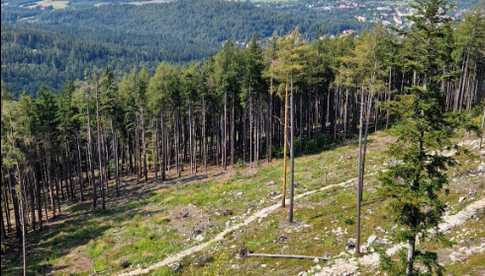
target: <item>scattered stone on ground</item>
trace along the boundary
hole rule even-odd
[[[209,218],[209,215],[201,209],[191,203],[186,206],[175,208],[170,212],[169,216],[170,226],[177,230],[178,232],[187,237],[192,237],[194,239],[200,235],[208,228],[212,225]]]
[[[194,260],[194,265],[199,266],[204,266],[208,263],[212,262],[215,259],[211,256],[207,255],[203,255],[198,257]]]
[[[308,271],[302,272],[298,275],[304,276],[309,275],[321,276],[354,275],[358,275],[359,266],[365,266],[371,268],[377,268],[380,261],[380,257],[378,253],[374,253],[366,254],[359,258],[357,258],[345,252],[341,252],[335,259],[322,268],[318,265],[313,267]],[[478,212],[483,212],[485,209],[485,198],[483,198],[470,204],[457,214],[444,217],[444,222],[439,225],[439,229],[443,232],[446,232],[452,228],[462,224],[477,215]],[[468,257],[472,255],[485,252],[485,240],[478,246],[464,247],[454,250],[450,253],[448,258],[450,263],[464,261]],[[400,250],[406,247],[404,244],[394,244],[386,250],[386,255],[391,256],[395,255]],[[376,243],[379,239],[372,234],[368,239],[368,243]],[[349,238],[346,245],[347,250],[354,240]]]

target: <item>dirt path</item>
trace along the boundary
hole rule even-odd
[[[145,268],[140,268],[130,271],[125,271],[117,275],[121,276],[126,276],[147,274],[152,271],[171,264],[182,261],[182,259],[193,254],[201,251],[207,248],[217,242],[224,240],[225,236],[261,218],[264,218],[275,211],[282,205],[278,202],[268,207],[262,209],[250,216],[246,218],[241,222],[228,227],[213,238],[208,241],[198,245],[191,247],[167,257],[161,261],[153,264]],[[342,188],[350,185],[351,183],[356,181],[356,177],[351,179],[337,184],[329,185],[324,187],[299,194],[295,196],[295,200],[297,200],[310,195],[335,188]],[[453,217],[449,222],[452,228],[458,222],[463,221],[464,218],[466,220],[471,216],[462,214],[460,212]],[[459,144],[464,145],[473,145],[476,140],[465,141]],[[368,262],[375,262],[375,256],[368,256],[374,258],[366,261]],[[366,177],[376,174],[375,172],[366,174]],[[477,208],[483,208],[482,204],[477,206]],[[454,151],[449,154],[454,155]],[[485,201],[485,199],[483,199],[479,201]]]
[[[141,268],[118,274],[121,276],[126,276],[147,274],[152,271],[171,264],[182,261],[182,259],[193,254],[201,251],[207,248],[216,242],[224,240],[225,236],[261,218],[264,218],[278,209],[281,208],[281,203],[279,202],[260,210],[246,218],[240,223],[230,226],[210,240],[201,244],[191,247],[172,255],[157,263],[151,265],[145,268]],[[330,190],[334,188],[342,188],[348,186],[357,180],[354,178],[343,182],[327,186],[299,194],[295,196],[295,200],[297,200],[319,192]],[[369,176],[373,174],[368,174]]]
[[[359,266],[374,267],[378,267],[380,258],[378,253],[366,254],[360,258],[351,257],[345,258],[338,258],[333,260],[333,264],[319,269],[318,271],[311,271],[316,276],[348,275],[355,275],[358,271]],[[440,231],[445,232],[464,223],[479,212],[485,210],[485,197],[470,204],[461,211],[454,215],[449,215],[444,217],[443,222],[438,225]],[[394,255],[401,249],[407,245],[401,244],[397,244],[386,250],[386,254],[390,256]],[[478,249],[482,250],[483,245],[479,245]]]

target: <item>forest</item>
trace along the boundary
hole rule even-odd
[[[112,66],[92,71],[86,79],[68,82],[58,94],[44,86],[38,89],[34,97],[25,92],[15,98],[2,81],[1,95],[2,99],[1,138],[2,153],[1,218],[2,254],[17,249],[26,268],[28,260],[25,244],[30,235],[43,230],[45,224],[61,215],[65,204],[76,202],[89,202],[93,212],[109,208],[110,193],[120,197],[125,191],[124,178],[133,175],[138,183],[146,183],[150,180],[162,182],[182,177],[204,174],[216,168],[224,171],[238,166],[256,167],[275,158],[284,158],[284,176],[281,185],[282,205],[289,204],[289,221],[293,221],[294,177],[294,157],[318,151],[327,144],[357,137],[359,142],[357,200],[360,205],[366,159],[367,137],[374,131],[394,127],[399,140],[390,151],[396,158],[404,161],[395,165],[381,177],[386,194],[402,198],[395,203],[395,211],[410,208],[410,213],[402,212],[398,222],[406,227],[404,239],[414,248],[417,235],[436,224],[444,209],[438,199],[428,200],[441,190],[446,181],[443,170],[452,163],[446,156],[426,152],[440,149],[457,128],[480,129],[467,120],[467,114],[482,114],[485,94],[485,16],[482,10],[472,10],[456,23],[446,16],[446,0],[420,1],[418,14],[410,17],[415,24],[408,30],[398,30],[377,25],[361,34],[308,40],[296,29],[283,36],[274,35],[269,39],[260,39],[256,33],[242,47],[229,39],[217,53],[203,61],[180,65],[161,62],[153,72],[142,66],[118,76]],[[413,263],[408,260],[407,275],[413,275]],[[79,44],[79,51],[74,47],[74,55],[87,55]],[[411,185],[411,190],[404,189],[397,178]],[[404,196],[410,190],[415,196],[414,200]],[[422,201],[420,207],[415,207],[417,198]],[[418,220],[412,212],[422,212]],[[133,56],[137,61],[146,54]],[[415,259],[413,249],[408,258]]]
[[[212,0],[182,0],[158,5],[131,6],[127,5],[93,7],[80,9],[53,11],[45,11],[33,9],[2,7],[2,80],[16,93],[26,90],[32,94],[43,85],[51,89],[58,90],[68,81],[82,79],[92,72],[94,67],[110,67],[115,74],[126,72],[134,66],[139,67],[144,65],[150,72],[154,72],[158,63],[164,61],[171,63],[184,63],[204,59],[214,54],[227,39],[244,45],[254,32],[262,38],[271,37],[272,33],[285,34],[298,25],[303,36],[309,38],[325,34],[334,34],[349,28],[357,30],[363,29],[366,25],[358,22],[353,18],[353,14],[322,14],[306,9],[282,9],[272,6],[257,6],[249,2],[239,2]]]
[[[157,51],[148,48],[123,46],[107,43],[91,42],[66,35],[40,30],[34,27],[11,27],[2,25],[2,32],[1,36],[2,46],[1,58],[2,62],[2,79],[12,92],[13,96],[18,97],[24,90],[33,96],[42,85],[55,91],[59,90],[71,80],[83,79],[92,72],[100,68],[112,67],[112,71],[118,75],[124,72],[128,72],[135,64],[149,68],[154,68],[164,57]]]

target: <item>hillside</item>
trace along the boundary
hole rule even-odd
[[[155,65],[159,60],[182,63],[206,58],[219,50],[224,41],[231,39],[243,46],[253,34],[258,34],[260,38],[268,38],[274,33],[284,35],[296,27],[309,39],[324,35],[340,34],[344,30],[360,31],[377,22],[388,24],[401,24],[407,11],[407,1],[328,1],[303,1],[256,3],[241,1],[206,0],[150,1],[129,2],[123,1],[63,1],[63,6],[54,6],[48,1],[2,1],[2,80],[17,93],[24,89],[32,93],[42,85],[46,85],[54,89],[60,89],[69,80],[81,78],[95,67],[111,67],[127,72],[126,68],[145,65],[151,70],[155,70]],[[29,35],[34,37],[49,36],[47,40],[39,40],[35,49],[25,41],[15,42],[11,41],[12,33],[21,36]],[[466,9],[476,4],[479,1],[460,1],[459,8],[454,12],[458,16]],[[52,47],[47,41],[56,41],[56,46]],[[72,50],[65,47],[72,44]]]
[[[332,263],[349,257],[345,246],[354,234],[355,212],[355,167],[358,148],[353,140],[342,145],[331,145],[320,153],[296,158],[296,224],[286,223],[287,210],[279,206],[279,186],[282,175],[281,160],[251,168],[235,168],[226,173],[218,171],[161,183],[154,180],[139,184],[132,178],[123,179],[123,196],[110,198],[109,211],[89,212],[89,203],[80,203],[64,207],[64,214],[49,223],[45,231],[31,238],[28,271],[40,273],[50,272],[56,275],[72,273],[95,273],[112,274],[122,271],[128,272],[147,267],[153,275],[293,275],[310,270],[314,272],[333,267]],[[484,203],[473,217],[447,232],[446,236],[456,242],[451,248],[428,244],[440,253],[440,259],[450,275],[479,274],[485,270],[484,254],[485,234],[481,225],[485,215]],[[386,213],[386,201],[377,194],[376,173],[385,168],[388,161],[384,151],[394,140],[382,131],[369,137],[368,172],[365,180],[363,232],[364,241],[373,239],[375,243],[384,241],[393,228]],[[475,155],[457,155],[460,165],[451,171],[450,194],[442,196],[448,205],[447,212],[454,214],[477,201],[484,200],[485,172],[479,158],[478,141],[475,136],[466,136],[463,145]],[[313,260],[293,260],[249,257],[240,259],[239,254],[244,247],[250,252],[323,256],[328,259],[316,265]],[[237,227],[217,242],[211,243],[183,258],[176,258],[167,266],[152,265],[184,250],[211,240],[230,227]],[[2,266],[7,275],[16,274],[16,258],[2,259]],[[362,266],[358,270],[365,275],[378,268]],[[114,192],[114,183],[110,182],[110,192]],[[450,254],[452,248],[462,253]],[[388,239],[385,247],[393,244]],[[265,214],[260,212],[269,206]],[[250,220],[248,224],[238,225]]]
[[[2,62],[1,79],[15,94],[25,91],[34,94],[42,85],[57,90],[62,88],[67,82],[82,79],[96,69],[103,69],[108,67],[118,74],[129,71],[135,66],[145,66],[153,69],[163,58],[158,52],[152,49],[137,48],[113,44],[82,40],[74,36],[41,30],[31,27],[18,27],[2,26],[1,42],[2,46],[1,58]]]
[[[276,9],[269,6],[259,7],[247,2],[234,2],[207,0],[183,0],[157,5],[108,5],[91,8],[59,10],[48,12],[36,9],[15,8],[17,9],[2,8],[2,58],[2,80],[14,90],[27,89],[32,93],[43,84],[57,89],[61,87],[66,79],[77,79],[83,76],[83,71],[92,71],[95,66],[104,67],[111,65],[117,69],[126,69],[127,67],[147,65],[153,71],[158,61],[164,61],[181,63],[203,59],[215,53],[227,39],[235,40],[239,45],[246,43],[251,36],[256,33],[262,38],[269,37],[274,33],[285,34],[297,26],[309,37],[314,36],[318,33],[333,33],[350,28],[358,29],[363,27],[350,15],[341,18],[340,15],[322,16],[317,13],[293,12]],[[36,58],[32,58],[33,47],[24,41],[12,41],[13,34],[22,36],[29,35],[35,37],[50,35],[50,39],[36,41],[38,49],[46,49],[35,53]],[[70,50],[65,47],[73,43],[73,57]],[[76,51],[76,45],[82,45],[82,51]],[[48,41],[56,41],[54,49]],[[87,57],[80,52],[90,53]]]
[[[9,83],[1,82],[1,135],[0,222],[2,275],[142,275],[376,275],[441,275],[445,268],[450,275],[484,274],[485,238],[482,226],[485,210],[485,136],[485,51],[485,12],[475,8],[457,21],[450,15],[455,6],[443,0],[417,1],[415,12],[401,31],[382,23],[353,36],[350,30],[341,35],[310,38],[298,28],[287,34],[264,40],[255,33],[246,44],[229,40],[211,58],[185,64],[156,61],[160,56],[143,45],[120,45],[98,38],[86,39],[80,34],[62,35],[51,30],[17,25],[1,33],[8,47],[2,47],[2,59],[8,59],[10,65],[28,64],[25,75],[8,70],[10,78],[35,88],[36,84],[18,76],[31,76],[44,80],[56,78],[52,85],[78,77],[58,91],[41,86],[31,95],[10,90]],[[47,12],[79,12],[60,1],[54,10],[40,9]],[[96,30],[96,24],[80,13],[74,17]],[[107,24],[117,19],[107,16],[106,26],[128,30],[131,26]],[[133,26],[140,38],[146,32]]]

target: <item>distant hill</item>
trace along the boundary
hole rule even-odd
[[[1,78],[11,90],[17,93],[23,90],[34,92],[41,84],[54,89],[60,89],[67,80],[81,79],[90,71],[97,67],[102,68],[109,67],[118,72],[129,70],[132,64],[144,65],[150,68],[156,66],[161,59],[160,55],[155,51],[149,49],[126,47],[105,43],[97,43],[90,41],[86,41],[67,35],[40,30],[35,28],[2,26],[1,39],[2,46],[1,57],[2,64],[1,71]]]
[[[405,9],[408,1],[351,1],[343,2],[331,0],[271,1],[177,0],[139,0],[135,1],[107,0],[54,1],[14,0],[2,1],[2,79],[14,90],[25,89],[33,91],[42,84],[55,88],[61,87],[65,80],[82,77],[85,72],[97,67],[111,66],[117,70],[125,70],[132,65],[145,65],[152,68],[161,60],[172,62],[185,62],[202,59],[214,53],[227,40],[231,39],[242,45],[254,32],[264,39],[274,33],[285,34],[296,27],[309,39],[326,34],[337,34],[348,29],[359,31],[377,22],[388,24],[400,23],[395,18],[400,9]],[[478,0],[461,0],[459,10],[475,5]],[[17,39],[30,36],[34,39]]]
[[[285,34],[297,26],[308,37],[313,37],[318,34],[335,33],[351,28],[358,29],[364,27],[349,14],[346,18],[334,18],[320,15],[316,12],[306,13],[267,6],[258,6],[249,2],[233,2],[214,0],[182,0],[162,4],[140,5],[105,5],[94,7],[59,10],[48,9],[2,8],[2,42],[2,80],[13,90],[27,89],[32,92],[42,84],[57,89],[68,79],[82,78],[83,74],[95,67],[111,66],[119,70],[126,70],[131,64],[145,65],[152,69],[161,60],[172,62],[186,62],[204,58],[214,53],[225,41],[231,39],[242,45],[255,32],[262,38],[270,36],[274,33]]]

